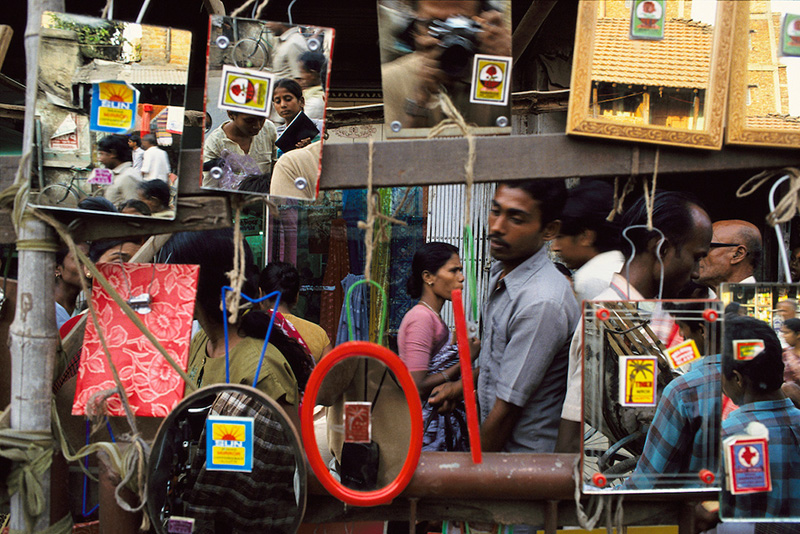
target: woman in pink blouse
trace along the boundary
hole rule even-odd
[[[444,302],[450,299],[451,292],[455,289],[461,289],[464,279],[461,262],[456,248],[448,243],[432,242],[424,245],[417,250],[412,261],[412,272],[407,284],[408,294],[413,298],[419,298],[419,302],[407,312],[401,323],[398,336],[399,355],[408,368],[417,386],[422,400],[426,400],[433,388],[446,381],[457,380],[460,374],[460,367],[457,363],[437,372],[431,373],[429,368],[432,358],[449,344],[450,332],[440,315]]]

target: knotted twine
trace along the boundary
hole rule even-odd
[[[230,17],[236,17],[241,13],[249,6],[255,2],[255,0],[248,0],[239,7],[230,14]],[[260,18],[263,11],[269,2],[269,0],[263,0],[258,6],[252,18],[256,19]]]
[[[644,194],[647,213],[647,230],[653,230],[652,219],[660,156],[660,147],[655,151],[654,166],[650,191],[648,191],[647,184],[645,179],[643,185]],[[632,174],[628,179],[621,193],[618,192],[619,178],[615,177],[614,186],[614,195],[612,209],[606,220],[610,222],[614,220],[616,214],[623,214],[623,208],[626,196],[634,190],[636,177]],[[636,166],[638,167],[638,156]]]
[[[775,209],[766,216],[767,223],[774,227],[778,224],[784,223],[789,221],[796,215],[800,213],[800,169],[792,167],[788,167],[783,169],[770,171],[764,171],[752,177],[739,187],[736,193],[737,198],[742,198],[748,196],[754,192],[762,185],[773,178],[788,175],[789,177],[789,190],[775,207]]]

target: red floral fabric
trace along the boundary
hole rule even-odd
[[[92,292],[92,301],[97,312],[99,326],[105,337],[110,354],[127,394],[134,413],[139,416],[165,417],[183,397],[184,381],[99,284],[95,280]],[[173,359],[186,371],[199,267],[192,265],[109,263],[97,267],[125,300],[148,292],[151,298],[151,313],[139,314],[140,319],[161,343]],[[114,388],[115,384],[94,323],[90,318],[87,322],[72,414],[85,416],[87,404],[95,393]],[[119,396],[115,394],[107,400],[107,413],[116,416],[125,416]]]

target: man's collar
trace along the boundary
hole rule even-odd
[[[547,253],[543,245],[537,252],[522,262],[500,280],[498,280],[498,284],[502,281],[511,296],[522,288],[526,282],[544,266],[548,260]],[[503,269],[503,263],[498,261],[492,269],[496,269],[494,274]]]
[[[628,300],[646,300],[644,296],[634,287],[619,273],[614,273],[611,282],[610,287],[619,293],[621,297],[625,297]]]

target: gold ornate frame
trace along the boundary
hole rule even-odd
[[[734,52],[732,61],[728,108],[728,122],[725,140],[726,144],[733,144],[780,147],[791,147],[800,148],[800,129],[794,130],[788,130],[747,127],[747,118],[748,67],[749,53],[749,34],[750,20],[750,0],[742,0],[735,3],[735,26],[738,30],[733,37],[733,48]]]
[[[706,95],[704,129],[693,130],[647,125],[634,125],[590,116],[591,81],[592,63],[597,12],[596,2],[592,0],[581,0],[578,13],[571,79],[571,93],[569,103],[567,123],[567,134],[582,135],[642,142],[719,150],[722,144],[724,119],[732,51],[734,8],[734,0],[718,0],[711,59],[709,86]]]

